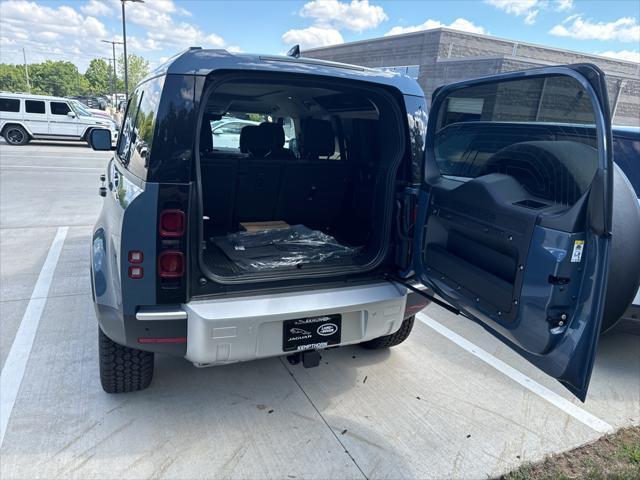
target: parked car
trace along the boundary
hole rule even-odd
[[[107,131],[114,142],[117,138],[117,131],[115,123],[110,119],[93,116],[80,102],[60,97],[56,97],[25,94],[17,94],[0,92],[0,133],[10,145],[23,145],[34,139],[46,139],[87,141],[89,133],[97,128]]]
[[[104,97],[96,96],[71,96],[70,99],[76,100],[80,102],[89,108],[102,110],[106,110],[107,106],[107,101]]]
[[[414,315],[429,299],[478,323],[541,370],[554,377],[580,399],[585,400],[599,335],[630,303],[640,283],[640,245],[624,240],[640,238],[640,209],[626,177],[612,163],[609,140],[611,131],[604,73],[593,65],[559,66],[505,74],[444,86],[435,93],[429,118],[424,94],[416,81],[406,76],[313,59],[224,53],[195,48],[182,53],[137,86],[130,98],[117,146],[103,178],[104,203],[91,240],[91,280],[98,322],[100,376],[104,390],[113,393],[145,389],[152,380],[155,352],[182,356],[197,366],[212,366],[285,354],[309,367],[317,365],[323,348],[355,344],[370,348],[388,348],[402,343],[412,330]],[[246,118],[251,114],[265,119],[258,125],[244,125],[236,148],[216,149],[211,125],[227,116]],[[96,151],[111,147],[107,133],[95,131],[90,138]],[[285,147],[285,125],[288,132],[295,149]]]
[[[105,111],[98,109],[88,108],[84,106],[82,107],[87,111],[93,116],[104,118],[114,121],[110,114]]]
[[[242,128],[248,125],[259,125],[259,122],[250,121],[231,117],[228,117],[223,119],[210,122],[211,130],[213,136],[212,141],[213,148],[218,149],[232,149],[239,150],[240,140],[240,136]]]

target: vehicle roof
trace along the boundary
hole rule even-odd
[[[1,91],[0,96],[5,97],[21,98],[26,99],[47,100],[62,101],[66,101],[70,100],[69,98],[54,96],[40,95],[25,93],[16,93]]]
[[[396,72],[387,72],[359,66],[302,57],[297,58],[289,56],[275,55],[264,55],[232,53],[222,49],[202,49],[198,47],[193,47],[176,55],[152,72],[150,77],[165,74],[177,74],[206,75],[216,70],[240,70],[284,72],[332,77],[370,82],[395,87],[404,94],[424,97],[423,91],[414,79]]]

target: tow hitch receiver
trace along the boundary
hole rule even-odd
[[[298,365],[302,360],[303,368],[309,368],[316,367],[320,364],[321,356],[319,352],[315,350],[310,350],[308,351],[298,352],[287,356],[288,362],[292,365]]]

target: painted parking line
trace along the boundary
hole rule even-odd
[[[594,430],[601,433],[610,433],[615,430],[611,425],[533,380],[521,372],[512,367],[423,313],[419,313],[415,317],[421,322],[489,365],[564,412]]]
[[[44,166],[22,165],[0,165],[0,170],[7,169],[12,169],[16,170],[27,169],[55,170],[76,171],[76,170],[83,171],[103,171],[105,167],[92,167],[54,166]]]
[[[10,416],[16,400],[37,331],[59,257],[69,228],[65,226],[58,229],[41,270],[6,360],[0,375],[0,447],[2,445]]]

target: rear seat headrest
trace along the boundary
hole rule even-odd
[[[269,138],[265,130],[256,125],[247,125],[241,129],[239,144],[241,153],[250,153],[256,157],[263,157],[270,151]]]
[[[268,144],[270,149],[283,149],[285,141],[285,136],[284,129],[281,124],[268,122],[264,122],[260,124],[260,127],[264,132],[267,138]]]
[[[308,119],[303,123],[302,136],[302,141],[301,145],[303,154],[306,157],[331,156],[335,150],[335,137],[332,125],[330,121],[317,119]]]

